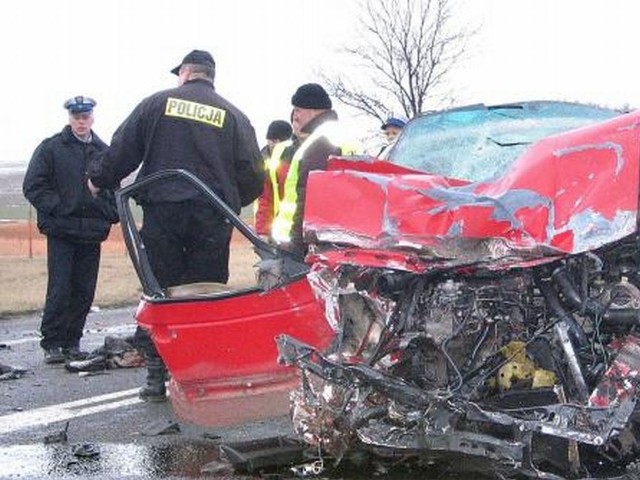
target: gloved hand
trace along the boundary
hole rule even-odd
[[[267,291],[278,287],[284,283],[285,278],[283,274],[283,259],[265,259],[267,260],[262,260],[258,263],[257,280],[258,285],[262,290]]]

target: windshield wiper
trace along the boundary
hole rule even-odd
[[[508,147],[524,145],[528,145],[532,143],[531,141],[523,141],[503,142],[499,141],[491,137],[486,137],[486,139],[497,145],[501,147]]]

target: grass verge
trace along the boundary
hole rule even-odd
[[[31,313],[41,310],[45,299],[47,283],[47,276],[46,257],[23,258],[11,257],[0,257],[0,318],[20,314]],[[102,308],[136,304],[140,295],[140,284],[128,256],[121,254],[102,254],[94,304]]]
[[[47,284],[47,273],[46,256],[37,256],[33,258],[6,256],[0,256],[0,318],[36,312],[41,310],[44,304]],[[139,280],[128,256],[122,253],[106,253],[102,252],[94,305],[104,308],[138,304],[141,293],[141,288]],[[255,285],[255,267],[258,261],[249,242],[235,242],[232,246],[229,265],[230,273],[229,285],[234,288],[246,287]]]

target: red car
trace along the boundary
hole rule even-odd
[[[640,431],[640,251],[638,225],[640,142],[640,111],[624,114],[604,108],[560,102],[528,102],[490,107],[478,105],[426,115],[411,120],[385,163],[371,159],[334,159],[327,172],[312,172],[308,180],[304,228],[309,247],[309,282],[326,305],[327,317],[337,337],[328,349],[318,348],[286,333],[277,338],[282,362],[299,367],[305,379],[293,399],[293,422],[298,433],[309,443],[340,459],[347,451],[364,449],[382,456],[448,464],[448,468],[495,473],[499,477],[564,478],[639,477]]]
[[[416,117],[408,123],[386,162],[370,158],[333,158],[328,171],[311,173],[308,181],[304,225],[309,254],[304,262],[263,242],[210,191],[188,172],[164,172],[120,191],[119,204],[130,251],[145,291],[136,319],[149,330],[171,373],[171,402],[181,418],[204,424],[228,411],[243,412],[245,399],[271,395],[276,401],[260,403],[281,411],[288,409],[286,390],[293,387],[291,408],[294,427],[305,441],[338,460],[353,449],[421,464],[445,463],[449,468],[494,473],[500,478],[523,477],[551,479],[609,477],[640,478],[640,417],[637,405],[640,376],[640,252],[637,226],[640,166],[640,114],[563,102],[527,102],[489,107],[478,105]],[[248,254],[250,286],[232,277],[229,286],[199,285],[160,289],[155,281],[137,233],[138,215],[133,201],[142,188],[177,175],[189,182],[228,218],[238,232],[232,255]],[[251,265],[259,265],[257,282]]]

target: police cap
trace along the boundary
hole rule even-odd
[[[97,103],[94,99],[86,96],[76,96],[67,100],[63,105],[69,112],[73,114],[91,112]]]
[[[205,65],[215,69],[215,62],[212,56],[209,52],[202,50],[193,50],[185,56],[180,64],[171,70],[172,74],[179,75],[179,71],[182,65],[187,64]]]
[[[404,118],[394,117],[389,117],[382,125],[380,129],[385,130],[390,127],[395,127],[400,129],[404,128],[407,122]]]

